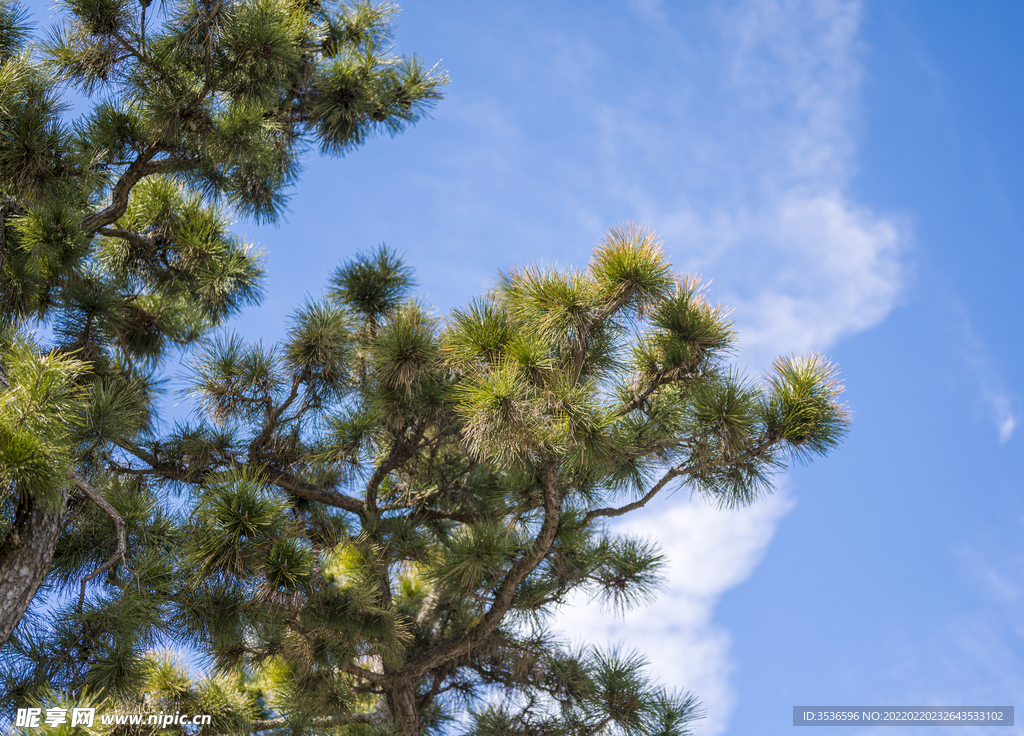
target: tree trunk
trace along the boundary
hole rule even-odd
[[[388,693],[388,702],[396,730],[404,736],[421,736],[422,727],[416,702],[415,686],[411,681],[400,684]]]
[[[52,562],[67,501],[67,495],[65,491],[61,496],[59,508],[49,508],[31,496],[26,496],[18,505],[14,524],[0,547],[0,647],[4,646],[27,609]]]

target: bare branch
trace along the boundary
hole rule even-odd
[[[349,714],[338,717],[327,716],[315,718],[306,725],[323,728],[328,727],[338,727],[349,724],[380,724],[388,717],[379,711],[368,714]],[[294,722],[284,718],[253,721],[248,725],[247,730],[253,733],[294,726]]]
[[[366,680],[377,685],[382,685],[389,682],[389,678],[385,675],[359,666],[351,663],[342,663],[340,667],[343,671]]]
[[[639,407],[652,395],[655,390],[670,381],[663,371],[659,370],[648,384],[628,403],[618,410],[617,417],[625,416]]]
[[[274,485],[301,498],[322,503],[354,513],[361,514],[365,511],[364,503],[360,499],[302,481],[294,475],[282,470],[261,466],[256,462],[253,466],[261,467],[261,471]],[[149,475],[169,480],[190,483],[201,483],[203,471],[185,471],[173,464],[161,462],[157,457],[128,441],[119,440],[117,444],[129,453],[151,467],[142,469],[118,466],[117,471],[137,475]],[[240,469],[246,465],[232,458],[226,458],[231,465]],[[205,472],[212,472],[215,468],[207,468]]]
[[[387,457],[382,460],[367,483],[365,496],[367,511],[373,514],[378,513],[377,494],[380,485],[388,474],[414,455],[421,447],[421,441],[429,422],[424,422],[417,428],[410,439],[397,436]]]
[[[147,55],[142,51],[134,46],[129,40],[115,30],[112,30],[111,33],[123,47],[127,51],[141,63],[155,73],[168,87],[172,91],[179,94],[181,93],[181,88],[167,73],[165,69],[155,62]]]
[[[133,232],[118,228],[108,227],[102,227],[95,230],[102,236],[125,240],[139,247],[151,252],[157,247],[151,238],[145,237]]]
[[[588,525],[593,519],[601,517],[617,517],[643,507],[672,480],[682,475],[691,474],[699,470],[701,466],[691,466],[687,468],[671,468],[641,499],[618,508],[601,508],[588,512],[583,521],[583,526]]]
[[[302,380],[302,376],[295,376],[292,381],[292,385],[289,395],[276,410],[271,411],[265,426],[257,437],[250,442],[248,454],[251,462],[255,462],[257,452],[266,442],[274,430],[279,424],[282,416],[295,401],[298,395]],[[268,404],[271,399],[267,398]]]
[[[673,479],[685,475],[691,475],[717,467],[721,468],[737,465],[760,456],[770,447],[778,443],[779,439],[767,439],[741,455],[725,460],[712,466],[698,465],[670,469],[641,499],[618,508],[609,507],[592,510],[584,517],[583,525],[587,525],[595,518],[603,517],[608,518],[617,517],[643,507]]]
[[[76,472],[71,472],[68,477],[73,481],[77,488],[84,493],[86,497],[102,509],[111,519],[114,523],[117,535],[117,547],[114,554],[102,565],[93,572],[82,579],[80,585],[80,596],[78,604],[78,612],[81,613],[82,607],[84,601],[86,584],[104,572],[110,569],[124,558],[127,550],[125,522],[113,506],[80,475]]]
[[[273,484],[295,495],[308,500],[315,501],[358,514],[363,514],[366,509],[364,502],[360,499],[307,483],[290,473],[270,468],[263,468],[262,472],[266,475]]]

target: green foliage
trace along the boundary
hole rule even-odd
[[[836,367],[818,354],[803,358],[780,358],[773,363],[774,374],[769,378],[773,394],[764,409],[764,421],[770,431],[788,442],[798,457],[805,457],[813,453],[823,455],[836,446],[849,420],[848,413],[838,401],[842,388]]]
[[[183,1],[163,8],[163,17],[146,12],[150,4],[114,0],[66,0],[64,21],[37,50],[29,47],[23,11],[7,0],[0,9],[0,178],[0,315],[52,319],[59,309],[64,335],[81,334],[95,316],[106,334],[68,341],[69,346],[121,344],[133,360],[154,361],[168,340],[185,344],[259,296],[260,270],[254,253],[230,234],[219,200],[238,213],[263,220],[275,220],[299,171],[297,156],[311,143],[336,154],[352,151],[377,132],[397,133],[420,118],[439,98],[447,77],[437,69],[426,71],[416,59],[392,55],[388,42],[395,5],[301,4],[285,0],[249,0],[205,5]],[[97,102],[81,119],[69,124],[58,91],[61,83],[71,83]]]
[[[336,270],[330,279],[331,287],[328,296],[353,310],[372,325],[376,325],[384,315],[395,309],[414,284],[411,269],[402,263],[397,254],[382,245],[378,250],[360,256],[355,260]]]
[[[348,368],[353,358],[354,341],[352,333],[352,319],[345,311],[331,305],[312,303],[294,313],[283,358],[290,373],[306,377],[310,384],[320,389],[322,401],[341,397],[348,387]]]
[[[660,244],[651,233],[630,225],[624,228],[612,228],[600,248],[596,250],[589,271],[601,296],[606,302],[623,304],[626,309],[635,310],[639,317],[643,317],[647,309],[668,293],[673,284],[671,265],[665,260],[660,248]]]
[[[118,712],[166,705],[214,715],[213,732],[240,732],[258,719],[312,723],[310,712],[339,717],[368,699],[339,664],[374,650],[397,662],[409,640],[407,620],[376,600],[374,590],[331,585],[321,568],[328,551],[347,541],[353,524],[324,505],[380,445],[380,416],[401,422],[422,394],[444,403],[437,387],[435,326],[423,310],[403,301],[411,285],[408,269],[384,249],[341,281],[350,292],[298,311],[286,341],[270,350],[211,332],[240,310],[261,300],[260,253],[231,231],[234,216],[276,221],[300,170],[299,156],[311,149],[346,155],[377,134],[395,135],[421,119],[440,98],[446,74],[394,52],[390,42],[397,6],[388,3],[263,0],[132,2],[125,0],[65,0],[58,24],[35,46],[20,4],[0,0],[0,571],[19,584],[17,610],[0,610],[0,689],[20,702],[53,703],[87,691]],[[156,410],[160,371],[180,348],[196,363],[192,385],[206,416],[165,431]],[[187,643],[224,673],[198,681],[154,653],[167,643]],[[384,534],[408,552],[430,546],[416,525],[396,520]],[[273,659],[290,673],[280,688],[264,691],[258,683],[260,668]],[[69,86],[83,96],[85,112],[73,120],[62,96]],[[295,634],[320,611],[323,627]],[[41,582],[35,609],[13,630]],[[29,342],[33,332],[48,336],[45,350]],[[388,351],[370,349],[378,327]],[[306,494],[281,492],[281,482]],[[348,606],[342,626],[333,615]]]
[[[27,51],[20,47],[19,53],[7,55],[0,64],[0,181],[0,196],[34,203],[48,197],[75,195],[75,188],[68,178],[82,173],[77,166],[80,162],[71,143],[62,116],[65,107],[56,96],[56,82],[35,65]],[[14,33],[6,42],[6,46],[23,34]],[[14,6],[6,5],[5,16],[10,17]],[[5,209],[16,212],[9,202],[5,202]]]
[[[209,480],[204,486],[196,510],[197,528],[190,535],[185,558],[197,581],[202,581],[213,575],[224,575],[236,578],[244,577],[262,562],[268,579],[285,579],[287,571],[282,569],[291,557],[298,556],[300,550],[282,546],[291,540],[279,540],[285,503],[270,493],[259,476],[251,472],[240,473],[229,471]]]
[[[603,549],[595,550],[593,554],[599,558],[604,552],[604,558],[591,574],[600,598],[614,609],[624,610],[653,601],[657,590],[663,581],[660,569],[665,561],[653,541],[628,538],[612,538],[604,543]]]
[[[28,38],[30,29],[26,21],[26,11],[13,0],[3,0],[0,4],[0,63],[3,63],[18,53],[25,44]]]
[[[54,352],[40,356],[28,342],[10,333],[0,333],[0,504],[6,506],[26,497],[32,497],[53,508],[59,508],[68,472],[72,469],[75,456],[73,437],[67,430],[81,424],[85,402],[80,381],[88,371],[87,365],[69,356]]]
[[[828,451],[840,441],[848,422],[834,368],[820,357],[781,359],[765,382],[748,379],[726,363],[736,339],[725,309],[711,304],[697,279],[673,275],[652,233],[630,227],[612,230],[583,272],[528,267],[506,272],[494,290],[440,322],[410,296],[411,271],[384,247],[341,266],[331,278],[326,297],[297,309],[282,343],[269,347],[226,334],[192,354],[191,386],[202,416],[158,438],[145,420],[133,428],[120,417],[141,395],[127,384],[99,383],[84,415],[93,446],[119,448],[96,465],[95,481],[125,522],[128,543],[124,561],[107,578],[92,580],[80,611],[71,601],[50,633],[17,641],[6,691],[28,694],[47,680],[71,689],[89,686],[118,704],[147,697],[219,714],[214,731],[437,734],[462,719],[471,734],[685,734],[702,713],[695,697],[651,682],[642,655],[619,650],[571,649],[548,629],[551,610],[580,592],[615,613],[650,601],[663,581],[664,558],[653,540],[622,536],[605,522],[654,502],[659,494],[683,486],[726,508],[752,503],[771,490],[771,474],[788,459]],[[69,586],[102,563],[116,543],[115,523],[89,505],[63,535],[50,585]],[[180,232],[190,221],[203,236],[223,232],[215,216],[198,205],[182,220],[182,194],[165,179],[153,179],[125,216],[163,233]],[[182,642],[209,659],[214,676],[186,675],[152,652],[164,641]],[[132,242],[104,244],[112,268],[132,269]],[[173,514],[159,502],[164,490],[185,494]],[[63,645],[76,654],[56,664],[51,654]]]
[[[642,655],[613,648],[610,652],[596,649],[555,654],[545,651],[529,664],[530,676],[545,685],[556,708],[540,709],[527,699],[511,697],[504,703],[472,712],[472,727],[467,733],[473,736],[524,736],[535,733],[566,735],[601,733],[631,735],[683,736],[693,733],[688,727],[705,715],[694,696],[670,691],[653,683],[642,673],[647,663]]]
[[[701,713],[695,698],[654,684],[637,653],[570,648],[548,629],[551,612],[579,591],[616,612],[648,602],[660,584],[664,559],[653,541],[619,535],[608,522],[682,486],[725,508],[748,504],[770,491],[772,471],[835,447],[849,424],[833,366],[820,357],[779,360],[766,382],[750,381],[727,364],[737,338],[724,307],[712,304],[698,279],[674,274],[653,233],[630,225],[609,231],[585,270],[523,267],[503,273],[494,289],[442,321],[412,295],[412,270],[383,245],[336,269],[323,298],[298,308],[281,343],[267,346],[211,330],[261,296],[259,255],[229,230],[232,214],[273,221],[280,213],[305,148],[347,154],[377,133],[395,134],[422,117],[439,97],[445,74],[390,52],[393,4],[276,0],[166,3],[159,14],[128,0],[65,0],[66,19],[37,51],[29,48],[18,6],[0,0],[0,370],[0,536],[12,536],[26,498],[47,504],[62,526],[45,586],[48,619],[29,617],[0,653],[0,689],[19,702],[54,703],[70,694],[97,699],[111,712],[180,709],[215,717],[200,733],[426,734],[465,726],[473,734],[685,734]],[[154,407],[155,372],[175,347],[187,348],[194,419],[163,431]],[[80,120],[66,121],[58,85],[70,84],[97,101]],[[167,645],[188,647],[206,664],[206,675],[187,671],[163,651]],[[26,330],[47,326],[56,348],[45,354],[24,340]]]

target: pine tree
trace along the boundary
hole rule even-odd
[[[703,712],[695,696],[651,681],[640,652],[571,645],[550,628],[550,614],[573,594],[589,594],[613,611],[645,603],[657,592],[663,558],[653,541],[616,533],[609,521],[646,506],[682,486],[725,508],[748,505],[771,490],[771,475],[788,462],[824,454],[837,445],[848,424],[835,368],[820,356],[778,359],[764,381],[747,379],[727,363],[737,338],[724,307],[713,304],[698,279],[674,274],[653,234],[629,226],[609,231],[585,271],[524,267],[505,272],[491,291],[440,320],[412,295],[412,271],[383,247],[339,267],[322,298],[296,309],[284,341],[271,347],[227,335],[206,343],[192,358],[191,388],[201,408],[194,420],[161,437],[142,428],[98,462],[94,482],[125,524],[123,530],[95,504],[85,505],[61,537],[49,584],[74,587],[125,543],[117,564],[70,598],[53,628],[42,626],[20,640],[8,663],[7,692],[45,705],[84,691],[112,710],[163,710],[212,714],[213,722],[197,733],[421,734],[461,732],[478,736],[685,734]],[[194,676],[160,648],[183,646],[208,659],[210,675]],[[184,500],[176,513],[163,501],[174,492]]]
[[[123,533],[118,546],[91,552],[108,556],[81,575],[82,586],[103,571],[115,578],[124,567],[126,511],[112,505],[125,485],[108,467],[112,451],[125,438],[148,435],[152,420],[155,370],[175,348],[187,348],[242,307],[260,299],[259,255],[228,227],[234,214],[272,222],[284,208],[288,189],[299,174],[298,156],[310,146],[333,156],[351,152],[376,133],[396,134],[419,119],[439,97],[445,74],[390,51],[392,5],[323,3],[319,0],[178,0],[151,7],[150,0],[65,0],[66,19],[42,44],[32,46],[24,12],[13,0],[0,0],[0,377],[0,646],[7,642],[46,573],[62,526],[90,535],[97,515]],[[69,122],[62,94],[69,87],[90,105],[86,115]],[[40,328],[52,337],[52,353],[30,345],[27,335]]]

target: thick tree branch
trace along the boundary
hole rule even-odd
[[[301,498],[322,503],[354,513],[361,514],[366,510],[360,499],[307,483],[285,471],[264,466],[260,470],[274,485]],[[203,471],[190,470],[185,471],[173,464],[161,462],[154,456],[133,443],[122,440],[117,444],[135,457],[150,466],[145,469],[118,467],[118,472],[150,475],[168,480],[189,483],[198,483],[202,481]],[[231,464],[240,469],[246,466],[242,463],[232,459]],[[212,472],[215,468],[207,468],[205,472]],[[255,466],[260,467],[258,461]]]
[[[7,643],[49,569],[55,550],[67,501],[67,492],[63,491],[58,506],[54,507],[42,503],[30,494],[24,494],[18,506],[14,523],[0,545],[0,648]]]
[[[434,673],[433,682],[431,688],[418,699],[417,706],[421,711],[427,709],[441,691],[441,687],[448,672],[449,668],[445,667]]]
[[[388,679],[385,675],[359,666],[352,663],[341,663],[340,668],[347,673],[368,681],[377,685],[383,685],[387,683]]]
[[[136,158],[114,185],[111,196],[111,204],[102,210],[84,217],[80,228],[87,233],[93,233],[119,219],[126,211],[131,190],[142,179],[148,175],[171,172],[175,168],[178,162],[173,159],[164,159],[153,161],[153,159],[161,150],[159,146],[152,145]]]
[[[404,671],[413,677],[418,678],[430,670],[459,658],[478,646],[497,629],[506,613],[510,610],[517,589],[545,558],[555,541],[562,514],[561,503],[562,499],[558,481],[556,461],[549,459],[541,466],[540,480],[543,493],[544,520],[530,550],[516,561],[501,582],[494,595],[494,601],[479,622],[457,639],[448,641],[417,656],[408,663]]]
[[[322,503],[357,514],[363,514],[365,510],[364,502],[360,499],[307,483],[289,473],[271,468],[263,468],[263,472],[273,484],[301,498]]]

